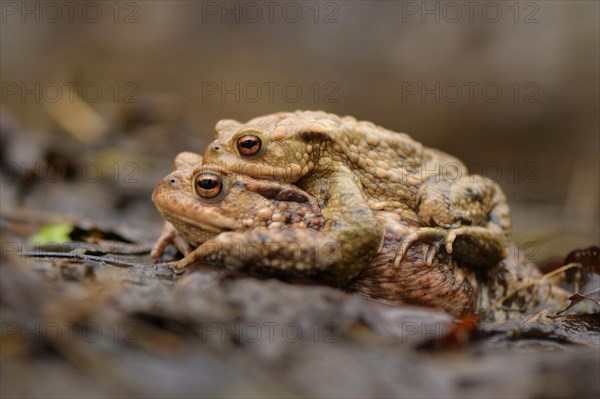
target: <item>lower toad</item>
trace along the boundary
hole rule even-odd
[[[340,246],[353,243],[339,243],[323,229],[323,216],[315,198],[293,185],[275,181],[257,179],[229,172],[212,165],[200,165],[201,156],[191,153],[182,153],[176,159],[174,171],[163,179],[153,194],[153,201],[168,223],[164,234],[155,247],[153,256],[158,257],[168,243],[175,242],[186,256],[176,264],[180,270],[197,263],[218,265],[291,281],[335,282],[335,262],[339,261]],[[552,306],[556,307],[565,294],[549,282],[532,285],[522,290],[515,289],[542,276],[534,266],[510,257],[485,272],[465,267],[443,249],[426,242],[416,242],[407,249],[405,256],[398,260],[396,253],[404,238],[421,228],[416,223],[404,220],[396,213],[383,211],[372,211],[384,231],[384,242],[377,254],[363,271],[342,288],[370,298],[389,303],[409,303],[440,307],[456,316],[478,312],[490,315],[495,319],[504,318],[506,305],[520,311]],[[304,262],[315,257],[321,257],[319,262]],[[282,236],[281,242],[296,244],[281,245],[277,238]]]

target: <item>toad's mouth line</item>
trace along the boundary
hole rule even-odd
[[[233,231],[242,227],[240,226],[227,226],[223,224],[213,224],[213,225],[200,222],[169,211],[168,210],[159,208],[160,213],[166,218],[174,220],[180,223],[185,223],[199,228],[206,231],[215,233],[219,233],[227,231]]]

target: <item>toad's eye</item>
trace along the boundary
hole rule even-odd
[[[223,184],[220,176],[212,173],[202,173],[196,177],[195,182],[195,189],[197,194],[202,197],[209,199],[214,198],[220,194],[223,188]]]
[[[237,141],[238,150],[242,155],[246,156],[250,156],[257,155],[261,149],[262,145],[262,140],[258,137],[254,135],[245,135],[240,137]]]

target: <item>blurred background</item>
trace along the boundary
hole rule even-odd
[[[599,243],[599,36],[599,2],[582,1],[470,2],[385,1],[207,2],[176,1],[70,2],[2,1],[1,6],[0,64],[2,87],[1,112],[2,212],[24,209],[60,213],[121,224],[143,231],[149,238],[159,233],[161,221],[150,200],[151,190],[170,169],[174,155],[183,150],[202,151],[213,138],[215,122],[224,117],[242,120],[282,110],[318,109],[368,120],[396,131],[406,132],[426,145],[441,149],[463,159],[474,172],[498,180],[508,195],[514,215],[515,239],[537,260],[563,256],[572,249]]]

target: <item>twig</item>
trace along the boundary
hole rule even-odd
[[[539,278],[522,285],[518,287],[509,293],[500,298],[486,308],[485,311],[486,312],[493,308],[497,307],[499,304],[505,301],[515,295],[522,290],[541,283],[546,280],[567,270],[574,268],[580,268],[583,266],[579,263],[570,263],[568,264],[556,269],[551,272],[545,274]]]
[[[77,259],[101,263],[106,264],[119,265],[123,266],[134,267],[142,266],[142,264],[138,263],[123,261],[111,258],[103,257],[102,256],[88,255],[81,252],[75,251],[70,252],[66,253],[62,252],[29,251],[23,251],[21,254],[24,256],[40,258],[56,258],[73,259]]]

